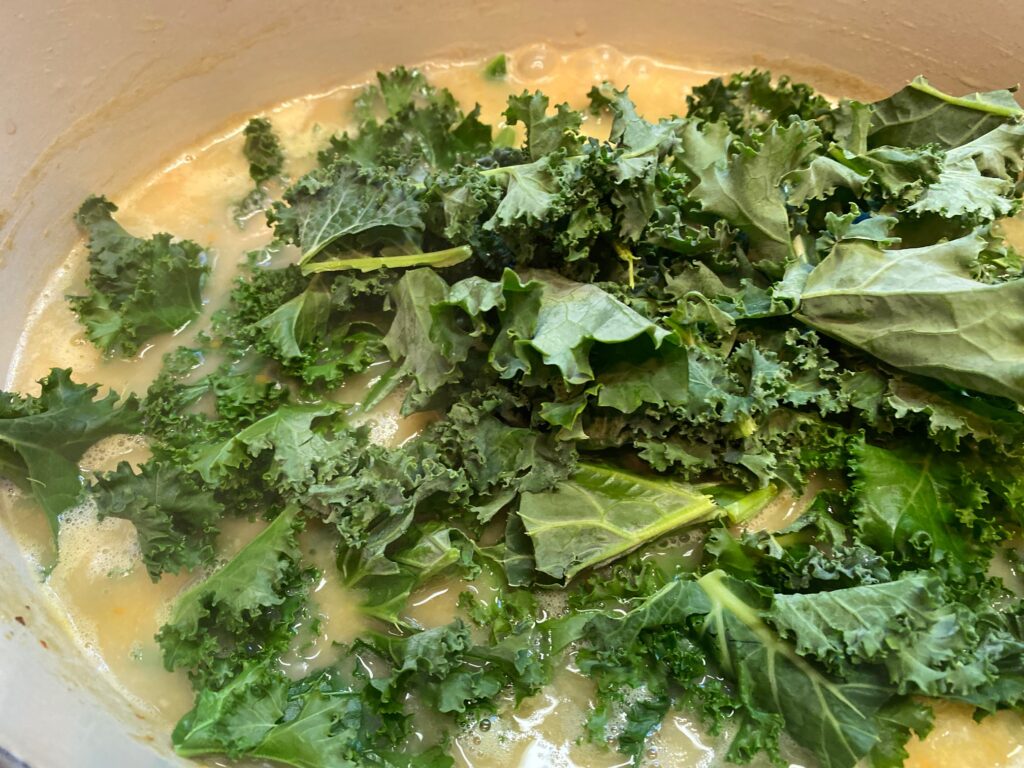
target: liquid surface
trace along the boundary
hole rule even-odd
[[[116,519],[97,522],[94,508],[85,505],[64,515],[60,537],[61,559],[43,587],[66,619],[69,631],[111,682],[156,717],[167,720],[167,730],[193,703],[187,678],[164,671],[155,637],[175,596],[194,576],[166,576],[154,585],[141,563],[132,525]],[[231,132],[193,150],[131,190],[112,195],[120,207],[119,222],[140,237],[162,230],[209,246],[213,265],[205,317],[220,305],[246,252],[260,247],[271,238],[260,214],[239,229],[231,208],[252,188],[242,151],[241,122]],[[482,62],[436,63],[422,67],[432,83],[449,88],[463,104],[480,103],[484,119],[498,123],[508,93],[541,87],[554,101],[581,107],[592,84],[606,80],[628,87],[641,113],[651,117],[685,111],[685,93],[718,72],[683,68],[602,47],[562,53],[541,45],[510,53],[508,79],[494,82],[481,77]],[[604,745],[577,744],[593,690],[588,680],[570,667],[560,671],[554,684],[509,713],[458,736],[453,753],[462,768],[607,768],[631,764]],[[20,357],[4,388],[31,393],[51,367],[73,367],[77,380],[98,382],[122,392],[144,393],[165,351],[188,339],[188,328],[177,338],[162,338],[131,361],[104,361],[85,338],[62,296],[79,289],[86,273],[84,248],[79,247],[53,277],[25,331]],[[935,730],[925,741],[911,740],[908,768],[994,768],[1024,766],[1024,721],[1008,711],[974,723],[969,708],[944,703],[936,708]],[[349,641],[367,625],[357,609],[357,598],[336,582],[329,545],[319,542],[314,530],[303,538],[304,553],[325,574],[313,594],[320,614],[319,633],[283,661],[296,676],[331,659],[332,643]],[[286,147],[286,174],[293,179],[314,166],[317,152],[331,134],[343,128],[357,84],[282,104],[268,114]],[[644,764],[664,767],[717,765],[729,732],[713,738],[684,713],[673,713],[652,741]],[[32,563],[48,560],[49,534],[44,517],[30,501],[5,493],[3,515]],[[441,579],[424,586],[411,599],[407,616],[426,628],[450,622],[465,582]],[[115,436],[93,449],[83,462],[87,469],[112,469],[119,460],[145,461],[147,451],[138,441]],[[399,397],[392,397],[372,420],[374,440],[398,444],[417,432],[424,422],[400,419],[396,413]],[[788,497],[750,523],[758,527],[782,528],[799,514],[802,500]],[[226,558],[259,530],[260,524],[226,522],[221,540]],[[341,388],[338,399],[355,401],[373,381],[373,371]],[[603,137],[609,128],[600,118],[588,117],[583,130]]]

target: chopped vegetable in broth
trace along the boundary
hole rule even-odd
[[[602,48],[566,52],[535,46],[479,60],[392,69],[371,82],[285,103],[198,149],[129,192],[96,190],[74,217],[85,239],[54,277],[31,320],[0,408],[0,478],[7,483],[2,512],[81,647],[125,694],[166,725],[175,752],[218,766],[226,759],[286,765],[442,768],[775,765],[838,767],[1024,766],[1024,612],[1020,536],[1024,512],[1024,279],[1019,251],[1024,114],[1010,91],[948,96],[920,77],[886,99],[833,100],[790,78],[756,70],[723,76]]]

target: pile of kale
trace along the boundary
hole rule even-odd
[[[61,514],[86,493],[77,460],[101,437],[127,432],[147,435],[153,459],[88,478],[101,515],[133,521],[151,578],[184,570],[206,574],[181,595],[159,636],[168,669],[187,669],[198,697],[173,734],[180,754],[263,758],[297,766],[450,766],[448,739],[505,702],[535,694],[569,658],[596,683],[596,705],[580,732],[640,760],[648,739],[673,706],[696,712],[713,732],[730,725],[728,759],[743,763],[762,753],[781,765],[780,735],[796,758],[830,768],[901,766],[906,739],[930,731],[929,697],[957,700],[985,713],[1024,705],[1024,605],[1013,589],[1024,503],[1024,287],[1021,256],[1002,239],[999,222],[1020,209],[1024,115],[1008,90],[952,98],[919,79],[883,102],[831,104],[805,86],[755,72],[710,81],[688,97],[684,116],[650,121],[638,115],[627,91],[595,86],[586,114],[534,92],[511,97],[499,131],[414,72],[399,68],[365,89],[354,104],[355,131],[331,138],[316,170],[289,183],[280,142],[266,119],[249,123],[245,146],[256,187],[239,208],[246,217],[265,209],[275,242],[250,258],[230,297],[193,344],[169,354],[145,398],[106,396],[54,369],[37,397],[0,394],[0,473],[35,495],[57,534]],[[111,202],[91,197],[77,215],[90,240],[87,293],[70,299],[91,340],[108,354],[133,355],[151,338],[201,318],[208,257],[201,246],[164,235],[137,239],[115,223]],[[296,538],[305,526],[334,537],[340,574],[380,626],[337,654],[335,663],[300,680],[289,679],[276,660],[315,626],[314,570]],[[404,615],[410,593],[442,573],[493,587],[463,596],[453,623],[423,630]],[[374,444],[360,422],[394,391],[404,392],[404,413],[433,413],[431,426],[400,448]],[[799,494],[810,480],[825,488],[783,532],[753,532],[741,526],[783,487]],[[228,515],[267,519],[270,525],[227,563],[218,562],[217,528]],[[426,751],[410,745],[412,702],[449,718],[450,731]],[[697,560],[656,542],[689,525],[702,544]],[[361,403],[338,403],[338,385],[370,371],[373,384]],[[564,589],[569,609],[554,617],[539,609],[536,594]],[[601,140],[580,131],[599,117],[610,128]]]

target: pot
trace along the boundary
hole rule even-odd
[[[9,370],[25,318],[45,281],[78,237],[70,214],[88,191],[125,189],[143,172],[168,162],[185,147],[246,115],[291,97],[359,78],[372,69],[442,57],[478,56],[541,40],[567,47],[608,43],[618,48],[723,71],[754,66],[768,67],[829,88],[868,97],[895,89],[919,72],[953,93],[1015,84],[1024,70],[1024,6],[1013,0],[942,1],[880,0],[638,0],[625,6],[600,0],[551,2],[480,0],[350,2],[307,0],[300,5],[255,0],[159,2],[155,0],[54,0],[48,3],[6,4],[0,29],[0,302],[9,320],[0,326],[0,371]],[[122,698],[78,649],[49,610],[40,585],[7,533],[0,534],[0,766],[27,764],[41,768],[188,765],[171,752],[164,724],[151,723]]]

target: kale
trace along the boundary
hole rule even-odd
[[[203,571],[178,598],[159,636],[167,669],[186,669],[198,695],[172,736],[179,754],[274,761],[296,766],[449,766],[450,731],[537,694],[566,660],[596,684],[582,737],[616,747],[638,765],[649,737],[674,707],[694,712],[715,735],[732,725],[726,759],[784,764],[794,743],[809,763],[832,768],[900,766],[908,739],[931,729],[930,698],[964,702],[981,714],[1024,705],[1024,601],[991,568],[1024,526],[1023,261],[1000,235],[1000,222],[1021,209],[1024,120],[1010,91],[950,97],[920,79],[880,103],[829,102],[807,86],[757,71],[712,80],[692,93],[686,116],[647,120],[625,91],[605,82],[589,91],[589,109],[609,125],[606,139],[583,134],[584,114],[539,92],[511,94],[498,131],[415,70],[398,68],[355,98],[353,130],[330,138],[314,170],[290,182],[266,213],[276,242],[242,270],[227,302],[193,344],[170,353],[143,401],[116,402],[54,370],[38,398],[0,395],[0,473],[37,495],[53,527],[82,491],[77,462],[88,445],[109,434],[143,431],[154,454],[149,463],[97,475],[91,488],[101,514],[133,522],[148,573]],[[90,295],[72,300],[92,339],[106,351],[132,355],[146,339],[195,319],[205,267],[198,246],[162,235],[143,241],[121,230],[103,198],[90,198],[78,216],[90,233]],[[277,665],[315,622],[311,592],[315,577],[297,537],[307,526],[334,546],[336,575],[375,627],[323,659],[324,668],[292,680]],[[441,576],[471,581],[450,624],[420,627],[408,603]],[[257,187],[281,174],[282,153],[267,121],[247,127],[245,152]],[[398,446],[373,442],[370,419],[389,396],[424,421],[418,433]],[[266,528],[224,563],[216,544],[221,519],[230,514],[267,519]],[[416,707],[435,713],[437,728],[417,754],[408,748]],[[760,511],[798,498],[783,530],[759,530]],[[540,589],[565,594],[566,612],[547,613]],[[501,56],[482,75],[507,77]]]
[[[93,486],[92,493],[97,503],[99,519],[114,517],[129,520],[136,529],[144,563],[151,577],[156,581],[164,572],[175,573],[185,570],[190,571],[211,564],[215,558],[215,542],[218,530],[217,524],[224,513],[224,508],[211,491],[199,483],[197,478],[174,464],[152,460],[141,466],[137,474],[127,462],[120,463],[115,471],[100,475]]]
[[[250,663],[273,659],[288,648],[296,621],[307,611],[306,598],[314,572],[301,566],[296,534],[302,523],[294,507],[284,510],[259,534],[225,564],[177,597],[168,620],[156,637],[162,648],[165,667],[169,670],[186,668],[197,688],[221,688]]]
[[[76,222],[88,233],[89,275],[86,281],[87,295],[69,296],[72,308],[85,328],[88,338],[105,353],[122,356],[135,355],[146,341],[158,334],[176,331],[197,318],[202,310],[202,290],[209,268],[205,250],[191,240],[173,241],[171,235],[162,232],[144,240],[129,234],[111,217],[118,207],[103,197],[89,197],[75,215]]]
[[[283,167],[284,157],[280,142],[269,120],[265,118],[251,118],[243,131],[244,139],[243,153],[249,164],[249,173],[254,183],[258,186],[280,174]]]
[[[119,396],[113,391],[101,399],[97,398],[99,386],[74,383],[69,369],[53,369],[40,383],[39,396],[24,396],[5,392],[0,394],[0,473],[31,493],[44,511],[56,546],[61,514],[79,502],[84,491],[78,463],[87,449],[105,437],[120,434],[132,434],[140,432],[139,401],[133,394],[118,405]]]

